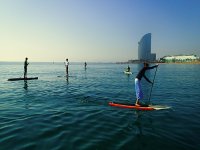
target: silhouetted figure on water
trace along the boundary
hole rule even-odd
[[[67,58],[65,62],[66,72],[66,76],[68,76],[68,69],[69,63]]]
[[[129,64],[126,71],[129,72],[130,72],[130,69]]]
[[[84,65],[86,71],[87,68],[87,63],[85,61]]]
[[[27,56],[25,59],[24,66],[24,78],[27,78],[27,66],[29,65]]]

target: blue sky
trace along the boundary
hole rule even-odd
[[[157,58],[167,55],[188,54],[196,54],[200,57],[200,29],[200,0],[0,0],[0,17],[1,21],[0,26],[0,61],[23,61],[25,57],[29,57],[30,61],[62,61],[69,57],[69,61],[98,61],[107,62],[126,61],[130,59],[137,59],[138,42],[145,33],[152,33],[152,52],[157,54]]]

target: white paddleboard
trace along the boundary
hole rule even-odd
[[[154,108],[156,110],[168,109],[172,108],[170,106],[160,105],[149,105],[149,107]]]
[[[131,75],[133,73],[129,71],[124,71],[125,74]]]

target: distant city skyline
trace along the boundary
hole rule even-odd
[[[147,33],[152,33],[151,52],[156,54],[158,59],[166,55],[193,54],[200,56],[200,29],[200,1],[198,0],[139,0],[77,0],[28,0],[1,0],[0,5],[0,16],[1,20],[0,29],[0,61],[24,61],[25,57],[29,57],[29,61],[35,61],[62,62],[68,57],[69,61],[78,62],[110,62],[125,61],[138,58],[138,43],[142,36]]]

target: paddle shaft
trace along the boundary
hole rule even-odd
[[[154,83],[155,78],[157,70],[157,66],[158,67],[157,65],[156,70],[154,76],[153,81],[150,92],[149,99],[149,103],[150,105],[150,101],[152,90]]]

